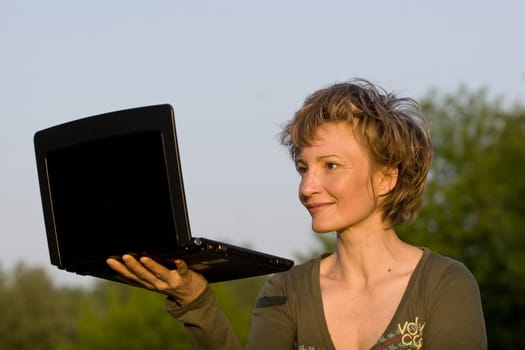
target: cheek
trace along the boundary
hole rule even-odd
[[[352,199],[367,200],[373,200],[374,198],[373,190],[372,185],[367,177],[359,177],[355,178],[347,179],[347,181],[341,182],[337,184],[333,184],[333,191],[338,193],[340,197],[343,197],[350,200]]]

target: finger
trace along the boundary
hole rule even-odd
[[[189,270],[188,266],[185,261],[177,259],[176,261],[175,259],[175,264],[177,268],[177,271],[181,277],[182,277],[186,276],[189,272]]]
[[[167,280],[170,275],[171,271],[166,267],[164,265],[160,264],[151,258],[146,256],[140,258],[140,263],[154,276],[158,279],[165,280]]]
[[[142,262],[131,255],[126,254],[122,256],[123,262],[129,271],[141,280],[150,283],[155,282],[156,277],[154,273],[149,270],[146,266],[144,266]]]
[[[142,267],[140,262],[138,262],[132,255],[126,254],[121,257],[121,261],[114,259],[108,259],[108,264],[124,278],[118,279],[131,285],[138,286],[149,289],[154,289],[155,287],[153,282],[155,278],[150,275],[148,275],[147,270]]]
[[[135,275],[120,261],[114,258],[108,258],[106,261],[107,265],[113,270],[123,276],[127,278],[131,278]]]
[[[110,268],[119,274],[119,281],[125,282],[129,284],[136,285],[149,288],[153,287],[149,282],[144,280],[140,278],[124,264],[120,261],[114,258],[107,258],[106,262]]]

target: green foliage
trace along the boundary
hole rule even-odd
[[[79,297],[79,290],[73,289],[56,289],[42,268],[30,268],[20,263],[9,276],[1,271],[0,294],[0,336],[3,349],[32,350],[39,350],[56,349],[56,345],[71,338],[75,331],[75,323],[70,321],[76,317],[76,302]]]
[[[142,289],[110,282],[99,282],[91,294],[87,296],[79,306],[80,316],[78,322],[77,334],[73,341],[60,347],[59,350],[110,349],[114,350],[153,349],[191,349],[184,333],[182,325],[173,319],[163,310],[163,306],[165,297]]]
[[[316,238],[318,243],[316,247],[311,248],[308,252],[298,252],[294,255],[296,255],[296,262],[300,263],[304,262],[314,257],[320,256],[322,254],[334,252],[336,247],[336,237],[335,233],[325,233],[321,234],[317,234]]]
[[[2,339],[2,349],[32,349],[41,350],[56,349],[60,350],[123,349],[192,349],[183,330],[183,324],[173,319],[163,308],[165,297],[146,290],[108,281],[100,281],[92,289],[68,288],[58,288],[52,284],[48,276],[42,268],[31,268],[21,265],[9,274],[0,269],[0,339]],[[260,277],[213,284],[212,287],[224,312],[229,319],[241,342],[245,344],[248,338],[252,310],[258,293],[266,278]]]
[[[525,142],[525,110],[518,106],[507,112],[498,100],[489,101],[485,90],[473,93],[461,88],[458,93],[451,95],[435,95],[427,97],[422,103],[425,113],[430,120],[435,155],[434,164],[430,174],[424,202],[418,219],[414,223],[401,226],[398,231],[404,240],[417,245],[427,246],[436,251],[463,261],[475,275],[480,287],[489,338],[489,349],[525,348],[525,339],[522,334],[525,330],[525,282],[525,236],[521,233],[525,223]]]
[[[80,317],[78,323],[77,334],[74,341],[62,346],[58,350],[119,349],[125,350],[142,349],[192,349],[185,335],[182,323],[175,320],[163,310],[165,297],[161,295],[142,289],[116,283],[106,282],[100,282],[89,296],[79,306]],[[241,342],[245,343],[248,336],[251,313],[256,296],[264,280],[256,278],[222,283],[211,285],[223,310],[229,319],[233,328],[238,334]]]

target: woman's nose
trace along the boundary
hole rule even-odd
[[[312,170],[308,170],[302,174],[301,181],[299,187],[299,196],[300,200],[304,203],[309,198],[315,194],[319,192],[320,185],[319,184],[319,179],[317,175]]]

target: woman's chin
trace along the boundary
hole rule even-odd
[[[326,227],[318,227],[314,225],[312,225],[312,231],[316,233],[317,234],[321,234],[319,235],[331,233],[335,232],[334,228]]]

